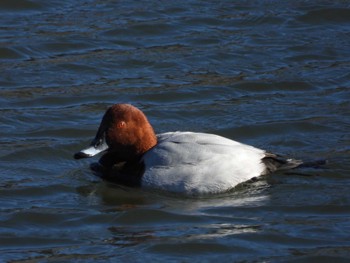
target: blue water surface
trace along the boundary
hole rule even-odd
[[[347,1],[199,1],[115,1],[81,0],[74,1],[2,0],[0,4],[0,179],[0,262],[166,262],[348,262],[350,258],[350,182],[349,178],[350,128],[350,6]],[[192,198],[147,191],[108,184],[95,177],[89,169],[90,160],[75,161],[72,155],[87,145],[94,136],[105,109],[115,103],[131,103],[144,111],[157,132],[184,130],[215,133],[274,152],[305,160],[328,159],[325,167],[275,174],[249,182],[221,195]]]

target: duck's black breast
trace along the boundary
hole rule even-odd
[[[119,162],[112,164],[105,161],[106,159],[102,156],[99,162],[91,164],[89,168],[94,171],[95,175],[109,182],[123,185],[131,187],[141,187],[141,182],[142,176],[144,172],[144,163],[140,159],[136,159],[132,161],[124,162]]]

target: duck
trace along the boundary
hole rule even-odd
[[[286,158],[249,145],[232,140],[228,138],[213,134],[187,131],[178,131],[162,133],[157,135],[144,113],[136,107],[130,104],[114,104],[107,109],[98,128],[96,135],[88,147],[74,154],[75,159],[89,158],[98,154],[102,154],[98,162],[91,164],[91,170],[100,177],[106,181],[131,187],[138,187],[169,192],[178,194],[193,195],[219,194],[229,191],[238,185],[258,177],[282,170],[292,169],[302,165],[303,161],[290,158]]]

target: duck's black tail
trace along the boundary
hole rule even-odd
[[[266,167],[266,174],[282,170],[288,170],[298,168],[318,168],[323,165],[327,164],[327,160],[321,160],[305,161],[305,162],[300,160],[283,158],[282,156],[277,155],[269,153],[266,153],[265,157],[262,160]]]

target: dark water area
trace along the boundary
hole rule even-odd
[[[225,262],[350,262],[350,251],[350,5],[348,1],[112,1],[87,0],[83,1],[1,0],[0,5],[0,222],[0,262]],[[89,169],[90,160],[76,161],[71,156],[91,141],[106,107],[118,102],[131,103],[144,111],[157,132],[184,130],[215,133],[277,153],[282,153],[301,159],[328,159],[329,164],[319,169],[304,169],[291,174],[277,173],[242,185],[225,194],[198,198],[175,196],[107,184],[94,176]]]

